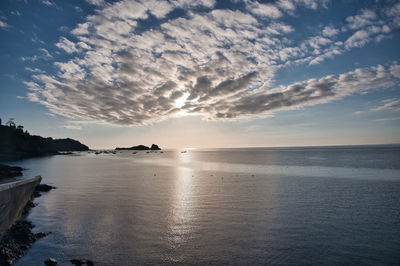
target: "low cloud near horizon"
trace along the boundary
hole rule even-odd
[[[188,0],[170,1],[121,1],[111,4],[104,1],[91,1],[96,8],[95,14],[87,16],[84,23],[78,25],[53,45],[69,59],[61,60],[45,51],[47,60],[54,60],[55,73],[50,74],[40,70],[33,72],[32,80],[25,82],[30,91],[27,96],[29,100],[46,106],[52,113],[77,120],[122,125],[139,125],[189,114],[199,115],[211,120],[224,120],[270,116],[276,111],[293,109],[325,103],[357,93],[363,93],[371,89],[386,88],[399,84],[400,66],[395,62],[390,65],[379,65],[361,68],[337,75],[327,75],[321,78],[313,78],[287,85],[276,85],[275,78],[278,72],[294,66],[299,67],[318,65],[326,60],[364,46],[371,42],[377,42],[390,37],[393,30],[400,27],[400,2],[381,10],[364,9],[345,19],[342,26],[321,25],[317,33],[295,42],[292,38],[296,28],[284,22],[282,18],[295,16],[298,9],[316,10],[326,9],[329,1],[305,0],[280,0],[271,5],[248,0],[244,1],[240,9],[216,9],[214,0],[192,1]],[[140,24],[144,21],[152,22],[152,27],[145,28]]]

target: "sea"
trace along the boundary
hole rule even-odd
[[[41,175],[44,183],[58,187],[34,200],[39,205],[32,209],[27,219],[33,222],[35,232],[52,232],[48,236],[37,241],[15,265],[43,265],[43,261],[50,257],[56,259],[59,265],[71,265],[70,259],[90,259],[97,265],[324,265],[400,265],[400,145],[395,145],[373,146],[204,149],[189,149],[154,151],[121,151],[97,154],[88,152],[28,159],[8,163],[26,168],[23,179]]]

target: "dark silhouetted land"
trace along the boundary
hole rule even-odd
[[[62,139],[45,138],[40,136],[31,135],[26,131],[24,132],[21,126],[17,127],[13,126],[6,126],[0,125],[0,160],[11,160],[35,156],[38,156],[50,154],[57,154],[58,152],[69,151],[85,151],[89,150],[89,147],[79,142],[79,141],[68,138]]]
[[[129,148],[122,148],[118,147],[114,150],[161,150],[161,149],[158,145],[154,144],[152,144],[151,147],[150,147],[143,145],[133,146]]]

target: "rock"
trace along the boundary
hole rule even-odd
[[[57,188],[46,184],[38,184],[40,185],[36,186],[35,191],[42,192],[47,192],[51,190],[52,189],[53,189]]]
[[[15,166],[1,165],[0,163],[0,179],[5,178],[12,178],[17,177],[22,175],[22,171],[23,169],[21,167]]]
[[[20,167],[18,166],[10,166],[12,167],[8,167],[13,171],[17,171],[20,172],[24,170]]]
[[[30,209],[35,207],[38,205],[36,204],[31,200],[29,200],[24,207],[22,213],[22,215],[27,215],[29,213]]]
[[[57,265],[57,262],[54,258],[50,258],[44,261],[45,266],[46,265],[51,266]]]
[[[85,263],[81,260],[77,259],[71,259],[70,262],[74,265],[75,265],[79,266],[84,264]]]
[[[84,260],[78,259],[71,259],[70,261],[73,265],[80,266],[85,264],[89,266],[94,266],[94,265],[93,261],[89,260],[86,260],[82,259]]]
[[[155,144],[152,144],[150,149],[153,150],[161,150],[161,148],[159,148],[159,146]]]
[[[75,153],[71,152],[59,152],[58,155],[72,155]]]
[[[38,232],[40,233],[36,233],[35,236],[38,240],[39,239],[47,236],[53,232],[42,233],[44,232]]]

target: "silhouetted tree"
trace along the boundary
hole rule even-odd
[[[6,124],[10,127],[16,128],[15,127],[15,125],[14,118],[10,118]]]
[[[25,128],[21,125],[18,125],[16,130],[20,133],[23,133],[23,128]]]

